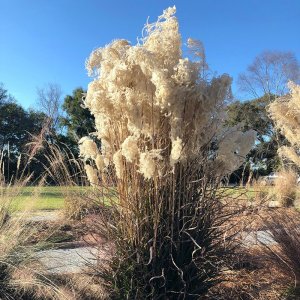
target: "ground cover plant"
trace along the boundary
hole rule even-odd
[[[157,22],[145,25],[143,38],[134,47],[126,40],[117,40],[103,48],[94,51],[87,62],[87,70],[96,77],[89,85],[84,104],[95,118],[96,133],[91,136],[82,138],[79,143],[81,156],[85,159],[85,170],[92,186],[115,183],[118,191],[118,205],[111,204],[110,214],[103,223],[103,231],[115,244],[115,255],[106,272],[100,271],[107,282],[111,298],[122,299],[160,299],[164,298],[191,299],[204,295],[215,282],[216,277],[229,255],[233,238],[224,239],[226,228],[221,226],[232,214],[217,192],[223,177],[239,167],[254,142],[255,135],[253,131],[241,132],[238,126],[229,128],[224,126],[226,101],[229,94],[231,79],[226,75],[209,79],[202,77],[203,65],[199,43],[189,38],[188,44],[197,59],[192,61],[182,56],[181,40],[174,8],[169,8],[159,17]]]
[[[297,195],[297,179],[298,175],[297,174],[294,170],[285,168],[278,173],[278,177],[275,179],[273,191],[274,193],[274,200],[278,200],[280,206],[288,207],[294,205]]]

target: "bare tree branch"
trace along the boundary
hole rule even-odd
[[[50,128],[56,128],[58,125],[59,119],[62,113],[61,109],[62,99],[62,91],[59,85],[54,83],[50,83],[45,86],[46,87],[41,88],[37,88],[37,90],[38,98],[37,103],[41,111],[45,113],[47,117],[47,121],[46,121]]]
[[[256,57],[251,65],[248,66],[247,71],[239,75],[238,83],[240,90],[257,98],[266,95],[270,95],[281,96],[289,92],[287,86],[288,81],[292,81],[296,83],[300,83],[300,65],[294,54],[290,52],[270,51],[265,51]]]

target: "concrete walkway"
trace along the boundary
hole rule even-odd
[[[80,273],[84,271],[89,266],[93,266],[97,265],[98,261],[107,259],[110,255],[111,245],[103,245],[99,248],[89,246],[77,247],[78,248],[55,249],[40,251],[35,255],[44,266],[48,272],[53,274]],[[277,244],[272,237],[270,231],[264,230],[260,230],[255,232],[241,232],[242,243],[245,247],[249,247],[261,244],[272,245]],[[58,221],[61,217],[57,211],[43,211],[29,214],[26,218],[27,220],[35,222],[52,221]]]
[[[61,212],[59,211],[53,210],[55,211],[48,210],[50,211],[26,211],[21,213],[17,213],[13,214],[13,217],[17,218],[21,218],[23,220],[31,222],[55,222],[61,219],[62,217]]]
[[[103,246],[102,248],[90,247],[82,247],[70,249],[63,249],[49,250],[41,251],[37,253],[37,257],[44,266],[49,273],[56,274],[63,274],[80,273],[84,271],[89,266],[96,266],[98,261],[107,259],[110,254],[109,246]],[[255,232],[241,232],[244,247],[250,247],[262,243],[268,245],[272,245],[276,243],[272,238],[269,231],[259,231]]]
[[[56,211],[43,211],[41,212],[35,212],[31,214],[30,213],[26,219],[29,221],[36,222],[53,222],[58,221],[61,217],[60,212]]]
[[[37,255],[38,260],[42,263],[48,272],[53,274],[78,273],[82,272],[89,265],[96,265],[98,258],[99,250],[93,247],[80,247],[82,248],[68,249],[49,250],[38,252]]]
[[[272,237],[271,232],[267,230],[263,231],[264,230],[259,230],[255,232],[242,232],[241,235],[243,241],[242,244],[247,247],[250,247],[256,245],[263,244],[268,245],[272,245],[276,244],[275,240]]]

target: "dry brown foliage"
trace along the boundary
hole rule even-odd
[[[274,186],[274,194],[275,198],[279,201],[280,206],[285,207],[293,206],[296,199],[297,185],[297,176],[296,172],[291,169],[284,169],[278,173],[278,177],[275,179]]]

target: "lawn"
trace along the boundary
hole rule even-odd
[[[0,191],[0,201],[7,199],[12,202],[11,206],[13,210],[22,211],[27,209],[32,211],[51,210],[58,210],[63,208],[66,194],[68,191],[69,196],[76,195],[86,199],[90,199],[94,198],[103,200],[101,191],[93,189],[92,187],[70,187],[45,186],[41,187],[24,187],[20,188],[16,187],[11,187],[7,189]],[[110,189],[108,195],[106,190],[106,195],[107,199],[111,199],[116,197],[114,189]]]
[[[64,201],[63,192],[61,187],[26,187],[22,188],[17,192],[11,196],[12,204],[13,209],[19,210],[23,210],[27,209],[35,211],[38,210],[57,210],[62,209],[64,205]]]
[[[11,197],[13,210],[21,211],[27,209],[34,211],[49,210],[61,210],[64,206],[64,193],[68,188],[68,192],[80,193],[83,197],[93,191],[93,187],[66,187],[45,186],[41,187],[32,187],[16,188],[14,187],[10,188],[12,193]],[[252,188],[246,189],[243,187],[229,187],[227,188],[220,188],[219,192],[224,196],[230,198],[234,201],[238,198],[240,199],[242,198],[250,200],[254,197],[255,192]],[[113,196],[114,191],[113,188],[110,192],[110,198],[117,196]],[[0,202],[3,198],[3,194],[0,193]],[[266,187],[267,189],[271,187]]]
[[[48,186],[47,187],[43,186],[44,187],[26,187],[22,188],[17,191],[14,189],[11,197],[12,201],[12,205],[13,209],[18,211],[22,211],[26,209],[34,211],[51,210],[61,210],[64,206],[64,192],[66,191],[66,187]],[[238,195],[245,192],[245,189],[241,188],[228,188],[224,194],[226,194],[230,197],[234,198]],[[69,192],[80,193],[84,194],[89,192],[93,188],[89,187],[67,187]],[[251,192],[248,191],[245,193],[250,194]]]

